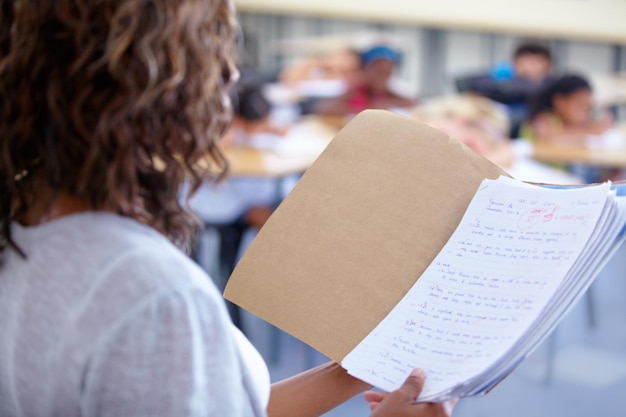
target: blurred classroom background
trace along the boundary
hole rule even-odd
[[[552,52],[556,72],[574,71],[593,76],[613,75],[626,70],[626,29],[621,21],[616,29],[612,22],[623,20],[626,7],[617,0],[604,0],[600,2],[567,0],[523,3],[525,14],[515,6],[517,2],[497,2],[486,0],[467,2],[451,0],[425,3],[439,3],[432,15],[415,16],[423,5],[406,2],[403,9],[418,9],[413,14],[404,11],[387,12],[402,0],[381,2],[349,3],[350,11],[344,11],[345,7],[331,5],[329,1],[316,2],[318,11],[309,12],[302,2],[238,0],[240,22],[247,42],[242,65],[260,70],[272,79],[291,64],[307,56],[328,53],[345,46],[359,47],[372,41],[373,34],[382,33],[401,47],[403,58],[396,75],[410,88],[409,93],[421,97],[429,97],[455,92],[455,79],[464,75],[491,71],[498,64],[510,61],[515,47],[527,39],[542,40]],[[361,4],[377,3],[376,10],[359,11]],[[464,18],[458,15],[467,10],[475,12]],[[438,16],[435,12],[444,13],[447,6],[450,16]],[[325,7],[341,9],[336,11],[319,11]],[[463,12],[453,12],[455,7],[463,8]],[[282,13],[271,13],[278,9]]]
[[[237,117],[223,144],[231,166],[231,175],[221,186],[205,185],[190,203],[205,224],[193,255],[222,288],[238,259],[275,208],[336,133],[356,113],[366,108],[384,108],[418,119],[449,134],[507,170],[513,176],[526,181],[571,184],[623,179],[626,166],[626,33],[626,3],[615,0],[557,0],[519,3],[493,0],[420,2],[400,0],[349,2],[264,0],[237,0],[242,39],[240,55],[241,79],[232,94]],[[623,246],[584,298],[534,354],[486,397],[464,399],[454,412],[459,417],[521,416],[580,417],[594,413],[608,417],[626,416],[626,327],[620,319],[626,316],[626,250]],[[267,360],[273,380],[284,378],[326,360],[321,354],[252,315],[230,305],[232,316]],[[513,65],[519,45],[537,45],[548,51],[551,65],[545,79],[517,84],[521,70]],[[555,92],[534,122],[529,119],[530,109],[540,93],[567,74],[575,74],[587,95],[578,94],[575,100],[565,101],[570,92]],[[368,415],[367,405],[359,396],[330,413],[326,417]],[[390,68],[378,68],[367,75],[362,63],[390,61]],[[569,90],[580,91],[580,83]]]

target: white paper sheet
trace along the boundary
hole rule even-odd
[[[387,391],[397,389],[414,367],[424,368],[427,378],[420,400],[442,398],[469,379],[481,373],[512,347],[537,318],[588,241],[605,206],[609,184],[568,190],[552,190],[503,179],[497,181],[485,180],[473,199],[456,231],[423,275],[395,308],[341,363],[349,373]]]

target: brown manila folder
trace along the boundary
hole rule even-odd
[[[376,109],[360,113],[334,138],[263,227],[234,270],[225,291],[226,298],[298,338],[340,364],[353,375],[387,391],[397,388],[414,366],[424,368],[427,378],[420,400],[436,400],[485,393],[512,370],[553,329],[560,318],[583,293],[623,239],[626,206],[610,184],[563,189],[525,184],[510,178],[502,169],[440,132],[403,116]]]

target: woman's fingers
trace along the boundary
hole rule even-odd
[[[366,391],[363,395],[364,399],[368,402],[380,402],[385,398],[387,394],[386,393],[371,391]]]

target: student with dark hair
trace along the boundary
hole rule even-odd
[[[538,43],[523,43],[517,47],[513,55],[513,66],[514,76],[534,82],[539,83],[543,83],[551,75],[553,64],[551,53],[549,49],[543,45]]]
[[[612,126],[614,121],[609,117],[595,118],[593,98],[591,85],[584,77],[573,74],[568,74],[562,76],[541,90],[531,102],[527,121],[521,132],[521,136],[527,139],[546,142],[583,145],[587,142],[590,136],[602,134]]]
[[[539,92],[531,103],[528,119],[522,127],[520,136],[530,141],[564,145],[583,146],[592,145],[596,142],[601,142],[603,136],[613,125],[612,117],[607,113],[599,117],[594,117],[594,105],[591,85],[586,78],[575,74],[568,74],[562,76]],[[566,168],[582,177],[588,183],[602,182],[608,179],[621,180],[623,175],[621,170],[605,169],[579,164],[574,164]]]
[[[234,113],[234,117],[233,122],[222,140],[222,144],[226,146],[250,146],[255,135],[270,135],[283,136],[288,132],[288,127],[277,125],[271,121],[272,105],[269,100],[264,96],[262,84],[241,84],[235,86],[231,95]]]
[[[257,351],[231,323],[221,296],[209,278],[181,250],[194,232],[195,220],[178,201],[179,186],[187,179],[193,188],[224,175],[227,164],[217,143],[231,121],[227,89],[234,79],[235,15],[231,0],[113,0],[85,1],[13,0],[0,3],[0,291],[0,417],[158,416],[318,416],[368,387],[331,362],[270,386],[268,371]],[[415,370],[400,389],[389,394],[367,394],[375,416],[448,416],[450,411],[444,404],[415,404],[425,376]]]
[[[244,84],[235,88],[235,96],[233,100],[233,108],[235,115],[240,117],[248,121],[257,121],[267,118],[270,114],[272,107],[270,102],[265,97],[263,93],[262,85],[254,84],[246,85]]]
[[[362,52],[360,56],[361,66],[360,74],[353,80],[344,93],[336,97],[320,102],[317,107],[316,112],[326,115],[345,116],[354,115],[366,109],[382,109],[405,108],[415,105],[415,100],[400,95],[390,89],[389,84],[392,74],[400,62],[401,55],[397,49],[386,45],[376,45]]]
[[[551,54],[548,48],[539,43],[533,42],[527,42],[519,45],[513,53],[512,62],[506,62],[498,64],[487,74],[468,77],[462,77],[457,80],[457,87],[460,91],[476,93],[507,106],[511,123],[510,136],[514,138],[519,136],[519,128],[527,116],[528,102],[532,96],[546,84],[554,79],[552,74],[553,64]]]

